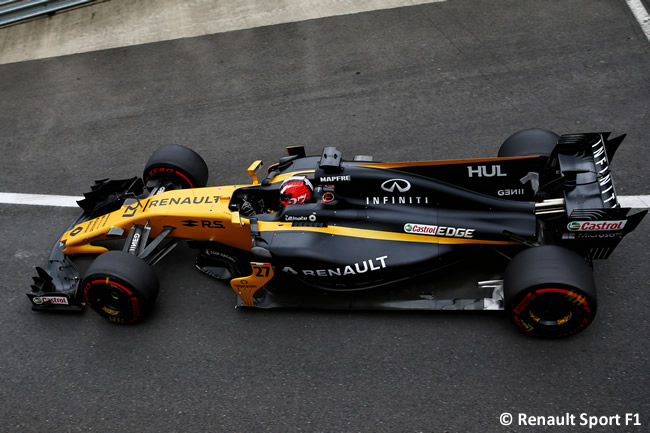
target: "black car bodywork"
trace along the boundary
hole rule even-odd
[[[259,182],[251,165],[252,185],[200,188],[191,200],[177,191],[203,185],[203,165],[184,148],[152,157],[145,168],[143,180],[100,181],[80,204],[84,211],[53,249],[49,267],[40,270],[29,296],[35,310],[83,308],[86,303],[107,318],[120,323],[135,321],[149,309],[159,290],[153,276],[135,284],[122,272],[145,274],[129,255],[152,266],[181,240],[198,250],[197,268],[230,284],[238,295],[238,305],[259,308],[292,307],[382,309],[412,309],[507,310],[521,329],[534,336],[561,337],[580,331],[592,321],[596,311],[595,288],[589,267],[594,259],[606,259],[626,234],[634,230],[648,211],[632,214],[618,203],[609,163],[624,137],[610,139],[608,133],[557,135],[541,130],[525,130],[506,140],[497,158],[439,161],[381,163],[363,155],[346,160],[338,148],[326,147],[320,156],[307,156],[302,147],[288,148],[289,155],[270,167],[266,178]],[[94,244],[124,238],[123,257],[105,258],[82,280],[71,259],[77,253],[103,252]],[[307,177],[315,189],[311,202],[279,207],[281,180],[297,175]],[[89,236],[82,241],[73,237],[77,232]],[[100,283],[108,275],[116,284]],[[125,305],[117,298],[129,293]],[[112,290],[114,300],[103,299]],[[155,285],[155,290],[141,287]]]

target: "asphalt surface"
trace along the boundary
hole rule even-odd
[[[650,45],[622,0],[449,2],[357,14],[0,66],[0,168],[3,192],[79,195],[97,178],[139,175],[149,154],[160,145],[176,141],[202,153],[211,168],[210,184],[246,182],[248,165],[256,158],[271,163],[284,154],[284,146],[302,144],[313,153],[334,144],[346,155],[371,154],[383,161],[493,156],[504,138],[520,129],[539,126],[560,132],[611,131],[629,134],[612,163],[619,195],[648,194],[647,146],[650,141]],[[31,312],[25,296],[34,265],[45,265],[51,245],[77,213],[74,209],[0,204],[1,255],[0,310],[0,431],[7,432],[538,432],[644,432],[650,424],[648,255],[649,220],[627,237],[609,260],[596,263],[595,275],[599,290],[599,317],[587,331],[563,341],[542,341],[523,336],[501,314],[280,311],[236,311],[233,290],[194,270],[191,250],[179,248],[156,269],[163,285],[153,318],[137,326],[117,327],[91,313],[64,316]],[[540,417],[574,416],[574,426],[522,426],[520,413]],[[580,426],[589,416],[604,417],[607,426]],[[502,412],[516,417],[509,427],[499,423]]]

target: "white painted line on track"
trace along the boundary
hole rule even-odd
[[[650,16],[644,6],[641,0],[625,0],[628,6],[639,23],[643,32],[646,36],[649,42],[650,40]]]
[[[58,195],[32,194],[10,193],[0,193],[0,204],[32,205],[59,207],[78,207],[77,200],[83,199],[83,197],[79,197]]]
[[[618,200],[621,207],[626,208],[631,208],[646,209],[650,208],[650,195],[639,195],[637,196],[618,196]]]
[[[84,198],[82,197],[57,195],[35,194],[7,193],[0,193],[0,204],[33,205],[59,207],[78,207],[76,201]],[[645,209],[650,208],[650,195],[637,195],[635,196],[618,196],[618,200],[621,206],[625,208],[632,208]]]

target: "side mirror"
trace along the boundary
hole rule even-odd
[[[263,161],[261,160],[257,160],[251,164],[247,170],[247,173],[252,177],[252,181],[254,185],[259,185],[259,181],[256,173],[259,168],[263,166]]]

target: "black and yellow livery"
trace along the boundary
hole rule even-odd
[[[207,165],[194,151],[178,145],[163,146],[147,161],[142,178],[99,181],[79,204],[84,211],[55,244],[47,268],[39,268],[29,297],[35,310],[81,310],[86,305],[115,323],[131,323],[150,312],[158,292],[158,281],[151,268],[181,241],[197,250],[196,266],[204,272],[228,283],[237,295],[239,306],[264,308],[289,307],[372,309],[423,309],[506,310],[520,328],[530,335],[553,337],[567,336],[586,328],[596,314],[596,294],[590,267],[593,259],[606,258],[626,234],[635,228],[646,212],[631,215],[618,204],[608,163],[624,137],[610,139],[606,133],[559,135],[543,130],[524,130],[506,139],[496,158],[442,161],[379,163],[364,155],[345,160],[338,148],[326,147],[320,155],[307,156],[302,147],[288,148],[288,155],[270,167],[264,179],[258,178],[259,160],[250,166],[251,184],[207,187]],[[281,206],[280,182],[292,176],[305,176],[313,187],[313,195],[307,203]],[[99,254],[82,279],[71,258],[84,254]]]

